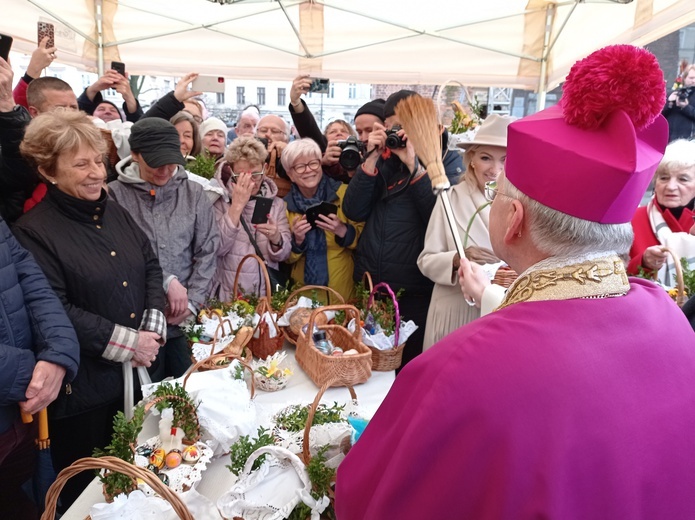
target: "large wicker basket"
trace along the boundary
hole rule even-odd
[[[299,334],[303,326],[307,324],[311,315],[312,309],[297,309],[291,317],[289,326],[281,326],[283,334],[288,341],[296,346]],[[287,299],[280,314],[284,315],[287,309],[297,304],[300,295],[305,292],[310,291],[324,291],[327,295],[327,302],[330,301],[331,296],[335,297],[338,303],[345,304],[343,297],[338,292],[328,286],[306,285],[297,289],[290,294]],[[317,324],[322,325],[328,323],[324,313],[317,316]]]
[[[398,369],[401,365],[403,351],[407,342],[399,343],[399,339],[401,319],[398,302],[394,293],[388,284],[381,282],[371,289],[365,315],[373,305],[375,296],[380,289],[384,289],[392,300],[394,304],[395,314],[394,319],[395,323],[394,338],[395,348],[387,350],[382,350],[374,347],[368,346],[372,354],[372,369],[376,371],[389,371]],[[360,328],[358,323],[356,326]]]
[[[310,317],[306,334],[300,331],[297,343],[296,359],[299,365],[316,385],[320,387],[327,383],[331,386],[351,386],[366,382],[371,375],[372,362],[370,349],[361,340],[361,331],[357,327],[354,333],[349,332],[344,326],[334,324],[316,325],[318,315],[327,310],[345,311],[348,322],[353,316],[356,320],[360,320],[359,311],[352,305],[331,305],[313,310]],[[315,327],[325,331],[329,340],[336,346],[340,347],[345,351],[352,349],[358,351],[357,355],[328,356],[324,354],[315,348],[312,331]]]
[[[253,357],[250,348],[246,348],[252,337],[254,328],[248,327],[241,327],[233,339],[220,353],[228,354],[229,360],[236,358],[241,358],[245,359],[247,363],[251,362]],[[199,344],[210,344],[210,352],[209,357],[215,355],[215,348],[220,334],[225,335],[225,324],[228,328],[229,334],[233,334],[232,324],[229,319],[224,318],[220,318],[220,322],[215,331],[212,341],[208,343],[200,341]],[[222,368],[226,365],[225,360],[216,358],[215,365],[209,362],[201,365],[198,370],[201,371]],[[191,353],[192,364],[196,364],[199,360]]]
[[[277,332],[275,337],[270,338],[270,328],[267,323],[263,320],[259,322],[254,331],[254,335],[249,343],[249,347],[254,356],[260,358],[264,359],[283,348],[284,338],[278,325],[276,320],[273,316],[273,310],[270,303],[271,293],[271,285],[269,275],[264,262],[260,257],[254,254],[250,254],[243,257],[238,266],[235,277],[233,289],[233,293],[235,297],[238,293],[238,284],[242,266],[248,259],[255,259],[259,265],[266,290],[266,296],[260,296],[256,309],[256,313],[261,317],[266,311],[270,314],[272,321]]]
[[[97,458],[88,457],[79,459],[60,472],[55,481],[50,487],[46,496],[46,508],[40,520],[53,520],[56,513],[56,505],[61,491],[68,480],[75,475],[86,470],[105,469],[109,471],[125,474],[133,480],[134,487],[136,487],[136,479],[141,479],[146,483],[161,497],[169,502],[180,519],[185,520],[195,520],[179,496],[167,486],[152,472],[134,465],[112,456],[105,456]]]

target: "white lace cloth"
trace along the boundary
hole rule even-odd
[[[290,326],[290,319],[292,315],[297,309],[304,308],[313,308],[313,303],[311,299],[303,296],[300,296],[298,299],[297,304],[293,306],[288,308],[283,315],[279,318],[277,322],[279,326]],[[335,311],[323,311],[328,321],[329,321],[335,318]]]
[[[234,339],[235,335],[229,335],[217,341],[214,345],[207,343],[194,343],[191,348],[193,357],[197,362],[207,358],[212,355],[220,352]]]
[[[169,480],[168,487],[178,493],[194,487],[196,483],[200,481],[205,470],[213,455],[213,451],[206,443],[198,442],[194,444],[199,450],[201,455],[198,461],[194,464],[181,463],[178,467],[171,469],[161,469],[160,473],[166,474]],[[143,446],[147,447],[153,450],[160,448],[162,444],[158,435],[147,440],[138,447]],[[144,456],[135,454],[135,464],[140,467],[146,468],[149,463],[149,459]],[[147,483],[142,483],[137,487],[147,496],[154,496],[155,494],[151,487]]]
[[[197,412],[202,431],[202,438],[214,451],[214,455],[218,456],[228,452],[230,447],[240,436],[255,433],[257,428],[255,403],[251,401],[249,389],[245,380],[238,380],[234,378],[238,361],[233,361],[229,366],[221,369],[194,373],[189,377],[186,388],[193,401],[199,404]],[[142,387],[144,398],[149,397],[159,384],[153,384]],[[183,377],[169,382],[183,384]]]
[[[367,345],[382,350],[390,350],[399,345],[394,345],[395,341],[395,332],[387,336],[382,330],[374,334],[370,334],[362,327],[362,342]],[[418,326],[411,320],[400,324],[398,343],[400,345],[406,342],[409,337],[417,330]],[[348,324],[347,328],[350,332],[354,332],[355,328],[355,320],[353,319]]]
[[[241,517],[247,520],[284,520],[298,504],[304,499],[312,510],[311,519],[317,519],[329,503],[326,496],[316,502],[310,495],[311,483],[305,467],[298,457],[284,448],[273,446],[266,446],[255,451],[248,459],[238,479],[228,492],[222,495],[217,502],[218,509],[225,518]],[[263,454],[268,454],[258,470],[252,471],[252,466],[256,459]]]
[[[141,490],[135,490],[128,495],[122,494],[115,497],[113,503],[99,503],[92,506],[89,513],[92,520],[141,520],[149,518],[160,520],[179,520],[178,516],[168,502],[157,496],[146,496]],[[178,494],[195,520],[220,520],[221,517],[214,503],[206,497],[198,493],[195,489]]]

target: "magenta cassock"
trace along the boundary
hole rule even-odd
[[[610,519],[695,519],[695,334],[682,313],[668,298],[664,290],[641,280],[631,279],[631,289],[626,297],[516,303],[457,330],[405,367],[369,426],[338,469],[336,505],[338,520],[397,519],[550,519],[573,520]]]

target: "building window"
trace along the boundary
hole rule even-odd
[[[265,89],[264,87],[258,87],[257,90],[257,105],[261,106],[266,104],[266,100]]]
[[[237,104],[240,105],[245,105],[245,87],[241,86],[237,86]]]
[[[349,84],[349,88],[348,95],[349,99],[354,99],[358,96],[356,96],[357,92],[356,84]]]
[[[284,88],[278,88],[278,105],[283,106],[286,104],[286,89]]]
[[[217,93],[216,96],[216,100],[217,104],[224,104],[225,102],[225,95],[222,91],[222,93]]]

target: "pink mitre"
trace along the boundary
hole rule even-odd
[[[655,57],[649,51],[628,45],[615,45],[598,50],[573,66],[564,85],[561,104],[516,121],[508,126],[508,143],[505,170],[507,179],[524,194],[546,206],[578,218],[605,224],[625,223],[631,220],[663,156],[668,140],[668,123],[660,114],[665,102],[665,86],[663,74]]]

